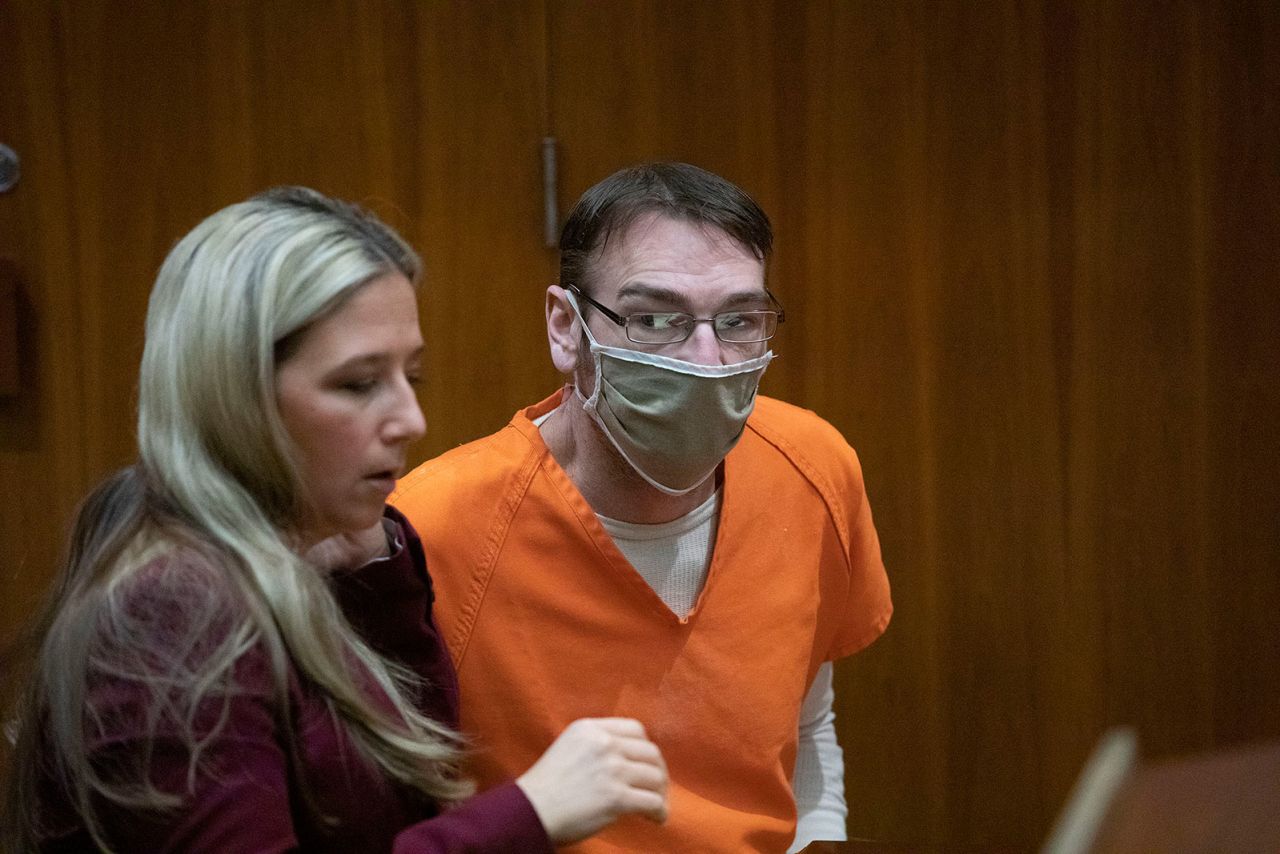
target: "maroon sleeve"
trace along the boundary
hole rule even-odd
[[[447,854],[509,852],[523,854],[551,854],[554,849],[534,809],[520,788],[513,782],[497,786],[472,798],[440,816],[414,825],[402,831],[395,839],[394,854]]]
[[[94,766],[107,776],[135,777],[139,759],[147,755],[146,772],[157,789],[184,797],[182,806],[173,812],[155,813],[99,803],[99,814],[113,849],[122,852],[285,852],[298,848],[291,815],[286,758],[279,743],[266,655],[256,646],[242,656],[235,667],[238,690],[227,702],[225,723],[205,744],[193,789],[188,789],[190,747],[166,725],[155,737],[147,737],[144,722],[151,701],[148,689],[130,679],[100,682],[90,694],[99,721],[111,722],[100,730],[90,753]],[[201,705],[197,729],[206,737],[221,714],[222,700],[212,700]]]
[[[225,730],[208,744],[194,792],[176,814],[152,815],[130,810],[104,809],[105,829],[114,849],[121,852],[245,852],[271,854],[304,850],[293,825],[286,758],[279,747],[271,700],[266,691],[266,660],[255,648],[236,667],[242,692],[232,700]],[[395,836],[392,849],[397,854],[486,854],[490,852],[553,852],[552,846],[532,806],[516,784],[508,783],[483,793],[435,817],[409,825]],[[162,790],[177,792],[185,788],[189,755],[185,745],[163,737],[151,742],[150,778]],[[95,750],[98,766],[138,755],[144,746],[139,738],[121,732]],[[132,692],[116,689],[100,708],[122,710],[138,699]]]
[[[145,676],[151,669],[111,668],[88,685],[94,725],[87,735],[91,761],[100,775],[122,781],[147,776],[157,789],[181,796],[181,807],[161,814],[107,803],[97,804],[107,840],[119,852],[246,852],[266,854],[331,847],[314,841],[314,830],[294,812],[300,807],[281,723],[269,658],[260,643],[241,653],[234,667],[234,690],[218,693],[195,710],[194,732],[201,741],[199,770],[189,778],[191,748],[180,727],[165,719],[169,706],[157,710]],[[395,790],[376,770],[356,761],[349,745],[324,761],[341,779],[313,780],[324,791],[358,789],[367,799],[361,804],[347,797],[334,814],[362,842],[350,850],[404,854],[459,854],[463,852],[552,852],[551,844],[529,801],[513,782],[496,788],[416,824]],[[430,618],[431,588],[420,543],[409,524],[392,511],[393,520],[401,526],[401,546],[391,558],[333,576],[334,591],[355,628],[381,653],[410,667],[430,682],[419,702],[424,711],[456,726],[457,692],[454,668]],[[132,609],[148,621],[148,649],[188,649],[194,666],[211,643],[227,638],[226,604],[234,617],[236,603],[207,586],[208,572],[178,573],[182,567],[160,561],[130,598]],[[56,819],[42,851],[86,850],[92,847],[59,786],[47,780],[49,815],[68,817],[65,823]],[[312,741],[311,729],[305,729],[304,754],[334,741]],[[131,663],[134,654],[121,649],[119,661]],[[192,613],[212,612],[215,618],[193,620]],[[297,684],[289,692],[299,702]],[[158,714],[160,727],[148,724]]]

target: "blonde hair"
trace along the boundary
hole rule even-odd
[[[165,259],[150,297],[139,385],[138,464],[108,480],[87,499],[78,516],[58,591],[38,633],[42,635],[22,713],[8,807],[17,845],[35,844],[37,757],[49,758],[96,844],[107,847],[92,802],[97,798],[129,808],[178,808],[182,798],[155,788],[142,767],[137,780],[106,779],[91,766],[85,747],[88,684],[103,667],[147,685],[155,705],[147,719],[148,733],[176,723],[190,757],[188,785],[196,778],[203,748],[218,732],[198,732],[196,710],[226,703],[235,691],[234,667],[247,650],[261,645],[270,661],[277,711],[287,722],[289,669],[319,688],[352,741],[390,777],[439,802],[464,797],[471,788],[457,776],[458,735],[419,712],[408,698],[420,687],[410,673],[377,655],[348,624],[321,574],[298,555],[289,528],[305,508],[291,440],[281,421],[275,398],[275,371],[307,329],[374,278],[396,271],[415,283],[421,270],[417,256],[396,233],[362,209],[302,188],[280,188],[223,209],[206,219],[178,243]],[[168,604],[180,596],[183,625],[163,627],[165,648],[156,650],[157,625],[137,615],[136,595],[153,587]],[[384,710],[360,687],[370,679],[390,698],[395,713]],[[156,555],[171,557],[168,577],[155,577]]]

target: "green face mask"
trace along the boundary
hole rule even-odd
[[[594,363],[595,381],[592,396],[584,397],[575,382],[575,393],[601,430],[631,467],[654,488],[671,495],[684,495],[708,479],[740,437],[753,407],[760,378],[774,355],[770,351],[756,358],[734,364],[708,366],[623,348],[603,346],[597,343],[584,322]]]

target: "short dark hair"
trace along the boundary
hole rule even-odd
[[[674,162],[660,162],[629,167],[619,170],[587,190],[572,209],[562,231],[560,242],[560,286],[575,285],[585,292],[590,292],[590,266],[613,234],[623,235],[636,220],[648,214],[655,214],[720,230],[764,263],[772,250],[773,232],[768,216],[746,192],[726,179],[690,164]]]

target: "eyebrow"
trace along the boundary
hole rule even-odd
[[[687,311],[689,307],[687,295],[672,289],[641,282],[632,282],[620,287],[617,298],[619,302],[631,299],[639,299],[681,307],[681,311]],[[768,295],[763,288],[758,291],[745,291],[732,294],[722,302],[717,312],[752,304],[768,304]]]
[[[395,361],[388,352],[376,352],[357,355],[342,362],[333,368],[333,372],[355,369],[372,366],[378,366],[390,361]],[[425,350],[425,344],[410,353],[406,361],[420,361]]]

